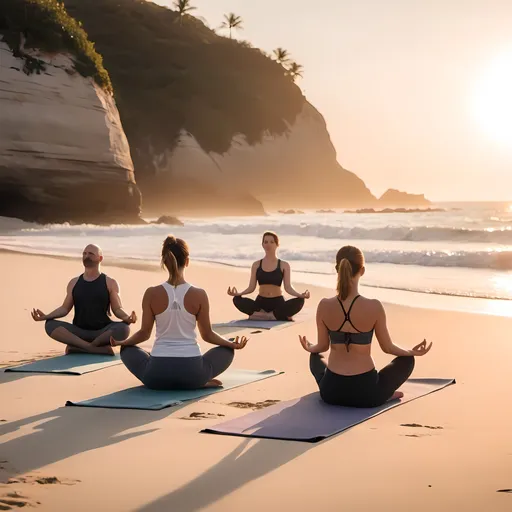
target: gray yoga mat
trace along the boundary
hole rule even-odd
[[[355,408],[327,405],[322,401],[318,392],[296,399],[279,403],[203,430],[201,432],[237,436],[310,442],[317,442],[343,431],[393,408],[441,389],[455,383],[455,379],[409,379],[400,389],[404,394],[403,399],[390,401],[381,406],[373,408]]]
[[[248,370],[228,370],[219,377],[224,386],[217,388],[206,388],[194,390],[180,390],[162,391],[152,390],[142,386],[134,387],[100,397],[78,402],[67,401],[65,406],[97,407],[106,408],[129,409],[160,410],[164,408],[179,405],[186,401],[192,400],[261,380],[284,373],[273,370],[260,371]]]
[[[56,374],[79,375],[92,372],[120,364],[122,363],[118,354],[114,356],[90,354],[71,354],[43,359],[26,364],[5,369],[5,372],[51,373]]]
[[[280,329],[292,326],[302,322],[308,319],[312,316],[312,311],[308,309],[307,310],[303,310],[293,317],[293,320],[287,321],[255,320],[245,319],[235,320],[225,323],[214,324],[212,328],[227,327],[233,327],[241,329],[247,328],[268,330],[273,329]]]

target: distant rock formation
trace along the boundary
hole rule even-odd
[[[278,210],[278,213],[283,214],[304,214],[304,212],[300,210],[289,209],[287,210]]]
[[[0,41],[0,156],[0,215],[38,222],[87,222],[94,223],[139,222],[140,194],[134,179],[134,170],[129,148],[113,98],[90,79],[76,74],[71,57],[63,54],[48,54],[36,51],[29,52],[43,63],[46,70],[41,73],[28,74],[23,71],[24,63],[22,59],[15,57],[7,44]]]
[[[379,206],[400,207],[414,206],[415,207],[427,206],[433,204],[422,194],[412,194],[394,189],[389,189],[378,199]]]
[[[157,220],[152,222],[154,224],[162,224],[171,225],[184,226],[184,223],[175,217],[173,217],[168,215],[164,215],[160,217]]]

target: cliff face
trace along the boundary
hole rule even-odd
[[[371,205],[377,201],[364,184],[356,175],[344,169],[337,163],[335,150],[330,140],[323,117],[306,101],[303,108],[294,123],[289,125],[287,133],[280,135],[267,134],[261,141],[251,145],[242,134],[234,137],[228,151],[222,154],[205,152],[191,134],[182,133],[175,148],[153,154],[153,165],[157,171],[154,183],[171,183],[176,185],[185,202],[195,188],[206,188],[215,196],[247,197],[252,196],[261,201],[266,208],[301,207],[308,208]],[[178,195],[172,199],[175,205],[185,207]]]
[[[198,20],[185,15],[181,20],[175,12],[147,1],[132,0],[63,0],[69,14],[80,21],[101,56],[110,76],[135,165],[136,178],[143,195],[143,214],[218,213],[261,213],[261,202],[266,208],[307,207],[372,206],[377,201],[359,178],[339,165],[322,116],[306,101],[300,90],[285,73],[284,68],[250,45],[219,36]]]
[[[23,70],[26,61],[15,56],[7,44],[0,41],[0,215],[41,222],[137,222],[140,209],[140,193],[135,183],[133,165],[127,140],[112,96],[96,85],[92,78],[84,78],[76,72],[72,58],[65,54],[49,54],[35,50],[24,50],[23,54],[35,57],[44,65],[44,72],[28,74]]]

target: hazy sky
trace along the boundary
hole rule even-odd
[[[269,52],[279,46],[287,48],[295,60],[304,66],[304,78],[298,82],[308,99],[324,116],[341,165],[359,175],[375,195],[379,195],[391,187],[416,193],[424,193],[433,200],[512,200],[512,0],[326,0],[319,2],[300,0],[191,0],[198,9],[192,14],[204,17],[212,28],[220,27],[223,14],[232,11],[244,19],[244,30],[236,35]],[[157,0],[164,5],[170,5],[172,0]]]

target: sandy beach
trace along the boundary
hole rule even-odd
[[[274,369],[284,371],[283,375],[215,394],[181,407],[152,411],[64,408],[66,400],[85,400],[139,384],[122,365],[79,376],[0,373],[0,509],[25,502],[42,511],[175,511],[282,510],[285,506],[295,510],[348,510],[431,511],[435,510],[504,511],[512,510],[512,494],[498,491],[512,488],[512,427],[510,318],[389,305],[387,309],[390,332],[397,343],[408,348],[426,338],[435,343],[430,354],[417,360],[413,377],[456,378],[457,385],[401,406],[320,443],[262,440],[198,433],[201,429],[252,411],[235,407],[229,403],[292,399],[315,391],[315,383],[308,370],[308,356],[299,345],[298,334],[305,334],[313,341],[316,335],[314,318],[285,329],[252,335],[247,349],[236,353],[234,367],[259,370]],[[68,280],[82,271],[80,258],[74,260],[1,252],[0,260],[3,270],[0,304],[2,320],[0,367],[62,353],[64,347],[46,336],[43,323],[35,323],[29,315],[34,306],[48,312],[61,303]],[[208,290],[214,323],[239,317],[226,293],[228,285],[243,287],[247,279],[246,271],[191,262],[187,280]],[[102,270],[119,281],[124,308],[140,315],[143,290],[164,280],[164,273],[152,264],[138,269],[107,265]],[[306,306],[314,311],[320,298],[333,292],[329,290],[309,287],[312,295]],[[374,342],[373,355],[378,368],[390,360]],[[202,413],[201,418],[192,419],[191,413]]]

